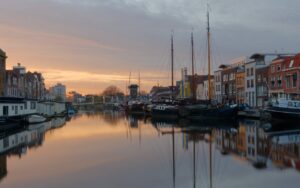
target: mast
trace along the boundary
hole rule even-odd
[[[172,95],[172,100],[174,97],[174,90],[173,92],[174,86],[174,52],[173,37],[173,33],[172,31],[171,40],[171,80],[172,84],[171,82],[172,89],[171,87]]]
[[[192,55],[192,97],[194,101],[196,99],[196,95],[195,80],[195,75],[194,66],[195,62],[194,49],[194,44],[193,31],[191,34],[191,39]]]
[[[209,12],[207,9],[207,36],[208,44],[207,42],[208,46],[207,45],[208,49],[208,55],[207,53],[208,57],[208,98],[210,101],[212,97],[211,96],[211,51],[210,36],[210,29],[209,16]]]
[[[139,97],[141,93],[140,91],[141,91],[140,78],[140,71],[139,71],[138,84],[138,93]]]

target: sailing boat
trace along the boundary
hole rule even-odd
[[[154,106],[151,110],[151,114],[153,118],[166,118],[177,119],[179,116],[179,110],[178,105],[175,104],[174,97],[174,50],[173,33],[171,36],[171,100],[167,102],[169,103],[158,104]]]
[[[211,73],[210,75],[211,69],[211,54],[210,33],[209,12],[207,12],[207,30],[208,46],[207,44],[208,51],[208,55],[207,53],[208,59],[208,100],[201,104],[197,104],[187,105],[181,108],[180,107],[179,113],[181,117],[186,117],[193,120],[200,120],[204,118],[234,118],[237,114],[238,109],[237,105],[229,106],[218,106],[211,103],[212,99],[211,88]],[[194,79],[194,74],[193,77]]]

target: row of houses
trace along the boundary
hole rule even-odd
[[[300,54],[273,54],[254,54],[248,58],[244,57],[238,58],[227,64],[220,65],[218,70],[214,71],[214,73],[211,77],[211,91],[212,99],[216,100],[218,103],[241,104],[246,103],[253,107],[264,107],[272,100],[284,97],[286,98],[299,99],[300,93],[300,84],[299,80],[300,74]],[[182,71],[182,76],[181,80],[177,82],[177,88],[179,89],[178,98],[192,98],[192,83],[193,77],[187,74],[187,70],[185,67]],[[208,100],[208,75],[195,75],[194,79],[196,90],[196,98],[199,100]]]
[[[11,70],[6,70],[6,61],[7,57],[5,52],[0,49],[0,97],[5,97],[22,98],[41,101],[50,100],[55,100],[61,102],[66,101],[66,87],[59,83],[52,87],[46,89],[43,75],[39,72],[34,72],[26,71],[26,68],[19,63],[15,66],[13,66]]]

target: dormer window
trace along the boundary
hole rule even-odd
[[[289,66],[289,68],[292,68],[294,63],[294,60],[291,60]]]

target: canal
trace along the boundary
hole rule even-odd
[[[138,188],[166,188],[170,187],[185,188],[189,187],[208,188],[254,188],[266,188],[297,187],[300,182],[300,132],[295,126],[273,125],[255,120],[241,120],[237,122],[207,122],[193,123],[186,121],[173,122],[171,121],[146,119],[142,117],[128,117],[121,113],[107,111],[109,112],[82,112],[71,118],[58,118],[44,124],[34,125],[16,130],[2,131],[0,135],[0,188],[7,188],[27,187],[34,188],[51,188],[55,187],[72,188],[92,187],[115,188],[123,187]]]

